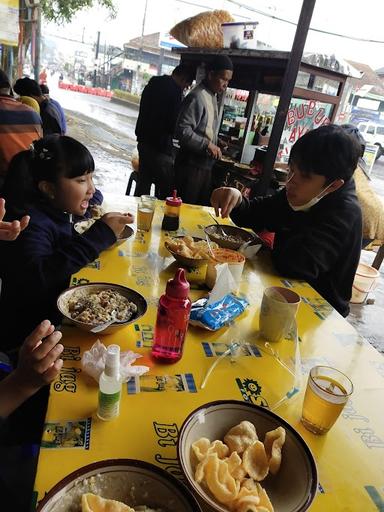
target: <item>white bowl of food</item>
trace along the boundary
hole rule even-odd
[[[166,240],[164,244],[166,248],[178,262],[180,265],[188,267],[200,267],[206,265],[210,259],[210,254],[208,244],[206,240],[197,237],[185,236],[181,236],[177,237],[173,237]],[[211,243],[211,249],[215,249],[218,247],[216,243]]]
[[[51,489],[38,504],[37,512],[59,512],[102,511],[111,510],[125,512],[146,512],[202,512],[196,500],[185,486],[174,477],[162,469],[147,462],[131,459],[110,459],[93,463],[83,467],[66,476]],[[112,500],[116,503],[109,503],[104,500]]]
[[[277,512],[302,512],[308,509],[315,496],[318,482],[316,465],[312,454],[306,443],[293,427],[280,417],[266,409],[252,404],[233,400],[224,400],[208,403],[199,407],[188,416],[181,427],[178,442],[178,456],[181,468],[189,485],[201,500],[212,510],[219,512],[243,512],[252,504],[267,510]],[[250,510],[256,510],[250,506]]]
[[[109,334],[128,325],[137,320],[144,315],[147,309],[147,303],[143,296],[134,290],[120,285],[96,282],[72,287],[65,290],[60,294],[57,300],[57,306],[61,314],[72,323],[83,330],[90,331],[94,328],[106,323],[115,318],[116,321],[97,334]]]

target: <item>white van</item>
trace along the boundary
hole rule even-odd
[[[376,155],[376,160],[382,155],[384,154],[384,124],[379,124],[369,121],[365,122],[358,123],[358,128],[367,143],[377,145],[379,149]]]

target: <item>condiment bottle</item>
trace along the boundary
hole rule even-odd
[[[168,280],[165,294],[160,297],[158,308],[152,351],[152,355],[157,361],[167,363],[177,362],[182,356],[184,341],[188,325],[191,307],[191,302],[188,296],[190,288],[189,284],[185,277],[185,270],[179,268],[176,273],[173,279]]]
[[[113,419],[119,415],[119,411],[121,395],[121,389],[122,385],[120,377],[120,347],[117,345],[110,345],[107,349],[105,368],[99,379],[99,399],[97,415],[101,420],[109,420]]]
[[[180,208],[182,204],[182,201],[180,197],[177,197],[177,190],[173,190],[173,197],[167,197],[166,199],[164,215],[161,229],[169,231],[175,231],[179,229],[179,224]]]

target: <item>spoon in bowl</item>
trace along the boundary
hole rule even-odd
[[[94,333],[98,333],[103,331],[108,327],[114,323],[122,323],[126,320],[120,320],[116,318],[117,313],[115,312],[117,311],[113,311],[111,315],[111,319],[104,323],[98,325],[92,328],[90,332]]]
[[[222,227],[216,218],[210,213],[209,214],[217,225],[218,227],[218,231],[220,231],[221,236],[226,237],[226,235]]]
[[[205,234],[207,245],[208,245],[208,249],[210,253],[211,257],[214,261],[218,261],[217,260],[213,252],[208,235],[207,233]]]

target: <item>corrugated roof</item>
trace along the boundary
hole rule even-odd
[[[360,79],[355,78],[351,78],[350,82],[356,90],[364,85],[372,85],[373,87],[370,92],[377,95],[384,96],[384,87],[379,77],[375,71],[368,65],[363,63],[348,60],[349,63],[355,68],[359,70],[362,74]]]

